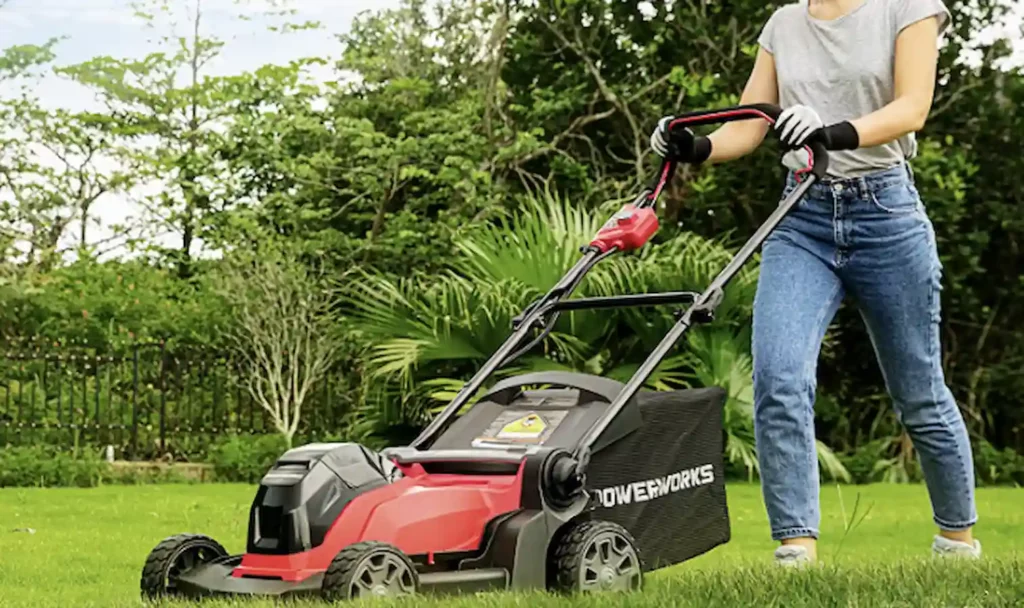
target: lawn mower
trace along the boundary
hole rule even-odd
[[[609,255],[640,249],[659,228],[654,206],[675,171],[675,161],[665,160],[651,185],[604,224],[564,278],[515,318],[512,334],[410,445],[376,452],[353,443],[319,443],[288,449],[262,478],[249,513],[246,551],[233,556],[209,536],[188,533],[163,539],[149,554],[140,577],[142,596],[319,596],[329,601],[415,594],[537,589],[576,592],[640,590],[646,572],[691,559],[729,541],[730,529],[723,476],[722,408],[727,395],[719,386],[662,392],[642,389],[652,372],[691,326],[712,321],[726,285],[813,183],[825,175],[828,157],[823,144],[807,145],[810,161],[798,184],[703,293],[676,292],[569,298],[588,271]],[[629,306],[682,305],[671,330],[627,382],[576,372],[540,371],[507,378],[485,387],[491,375],[545,339],[561,312]],[[751,104],[678,116],[670,128],[759,118],[774,124],[781,111],[775,105]]]

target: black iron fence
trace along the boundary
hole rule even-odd
[[[115,447],[116,457],[131,460],[160,458],[169,454],[175,457],[201,457],[212,443],[225,434],[260,434],[276,432],[269,414],[253,400],[244,385],[238,366],[223,353],[198,348],[169,348],[163,344],[136,344],[112,353],[85,347],[33,347],[0,345],[0,446],[11,445],[44,444],[66,447]],[[312,440],[333,436],[349,406],[344,377],[339,370],[328,375],[304,406],[299,435]]]

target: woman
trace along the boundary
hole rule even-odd
[[[951,18],[940,0],[804,0],[778,9],[763,28],[754,67],[740,103],[772,103],[786,108],[775,127],[783,145],[798,147],[810,136],[826,137],[831,145],[829,177],[813,186],[765,243],[754,309],[753,336],[756,438],[763,491],[778,563],[788,565],[815,561],[819,526],[819,486],[813,418],[817,362],[822,339],[845,295],[858,304],[896,411],[919,453],[938,532],[931,545],[935,555],[980,557],[980,544],[971,537],[976,519],[972,454],[964,421],[944,379],[940,361],[939,322],[940,267],[934,232],[917,192],[908,160],[916,154],[915,132],[923,126],[932,104],[937,65],[937,38]],[[760,145],[769,127],[764,121],[730,122],[705,138],[684,130],[666,133],[667,116],[651,136],[654,151],[692,164],[725,162],[749,154]],[[788,152],[783,161],[790,170],[801,168],[808,160],[802,152]],[[790,172],[784,196],[797,185]]]

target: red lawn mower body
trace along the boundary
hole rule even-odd
[[[437,557],[477,551],[480,547],[485,528],[491,520],[519,509],[521,505],[522,466],[515,475],[480,475],[428,474],[420,463],[400,467],[403,477],[393,483],[369,491],[353,498],[330,527],[322,544],[307,551],[288,555],[246,553],[232,573],[235,578],[264,577],[296,582],[326,571],[337,554],[348,545],[370,540],[388,543],[410,556],[421,557],[428,566],[436,563]]]

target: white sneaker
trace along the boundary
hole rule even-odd
[[[800,545],[781,545],[775,550],[774,554],[775,564],[785,567],[804,567],[812,562],[808,549]]]
[[[957,558],[980,559],[982,551],[980,542],[975,539],[973,545],[959,541],[955,541],[936,534],[932,546],[932,553],[934,557],[943,558]]]

